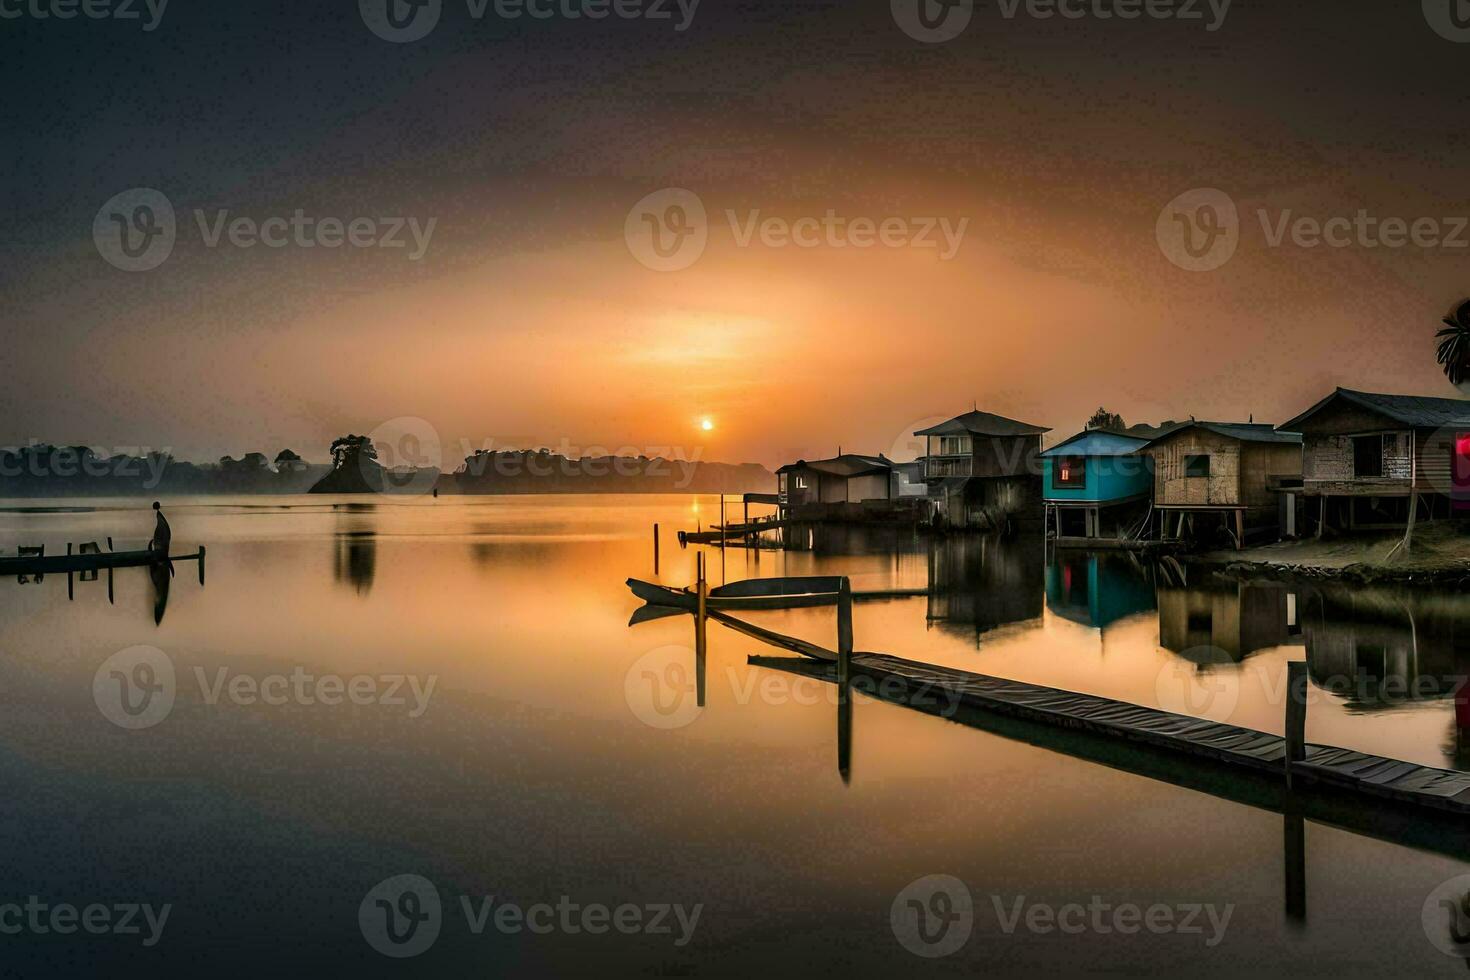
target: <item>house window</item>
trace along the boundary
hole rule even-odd
[[[1054,460],[1052,486],[1057,489],[1066,488],[1084,488],[1086,484],[1085,459],[1081,457],[1059,457]]]
[[[1359,478],[1383,477],[1383,461],[1386,440],[1394,437],[1386,435],[1353,437],[1354,477]]]
[[[972,451],[972,444],[971,439],[967,434],[958,436],[940,436],[938,455],[969,455]]]
[[[808,487],[804,476],[798,474],[795,478],[795,487],[798,489],[807,489]]]
[[[1189,477],[1208,477],[1210,473],[1210,455],[1186,455],[1184,459],[1184,476]]]

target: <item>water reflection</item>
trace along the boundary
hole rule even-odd
[[[1300,593],[1310,676],[1319,687],[1341,696],[1351,711],[1376,711],[1413,702],[1455,697],[1470,665],[1470,598],[1465,595],[1364,590],[1355,591],[1314,589]]]
[[[1153,567],[1144,564],[1134,555],[1126,552],[1095,554],[1072,552],[1058,552],[1046,568],[1046,604],[1053,613],[1076,623],[1101,628],[1129,616],[1155,609],[1157,605],[1153,580]]]
[[[376,505],[368,503],[348,503],[335,506],[333,510],[338,512],[337,530],[334,539],[333,565],[335,580],[348,584],[360,596],[366,596],[371,590],[376,573],[377,553]]]
[[[155,625],[161,625],[167,607],[171,580],[174,570],[171,562],[161,562],[149,565],[149,575],[152,586],[153,598],[153,614]]]
[[[1239,662],[1257,651],[1294,642],[1299,631],[1290,612],[1292,604],[1287,588],[1248,584],[1208,578],[1205,584],[1184,588],[1160,584],[1157,589],[1160,646],[1195,662]]]
[[[1044,540],[1038,535],[999,536],[959,535],[931,539],[928,555],[929,579],[928,620],[949,631],[973,635],[977,643],[981,635],[1002,626],[1026,623],[1038,626],[1043,607],[1043,581],[1046,561]]]

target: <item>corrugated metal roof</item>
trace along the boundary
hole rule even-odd
[[[990,436],[1013,436],[1040,435],[1052,430],[1031,424],[976,410],[932,427],[916,431],[917,436],[972,434]]]
[[[1043,452],[1043,457],[1062,456],[1120,456],[1132,454],[1149,442],[1149,438],[1122,434],[1106,430],[1097,429],[1084,431]]]
[[[1339,398],[1357,406],[1384,416],[1403,425],[1419,428],[1436,428],[1444,426],[1470,426],[1470,400],[1422,396],[1400,395],[1363,392],[1338,387],[1334,392],[1300,415],[1278,427],[1288,430],[1313,416]]]

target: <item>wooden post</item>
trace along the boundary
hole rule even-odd
[[[838,645],[838,676],[839,684],[848,684],[850,677],[850,666],[853,643],[853,632],[852,611],[853,603],[849,579],[844,575],[840,581],[838,599],[837,633]]]
[[[1294,764],[1305,760],[1305,727],[1307,711],[1308,669],[1305,661],[1290,661],[1287,665],[1287,695],[1285,719],[1285,769],[1288,788],[1292,788],[1292,773]]]
[[[1300,922],[1306,919],[1306,881],[1305,858],[1304,818],[1296,799],[1288,798],[1283,814],[1283,845],[1285,880],[1285,898],[1286,914],[1289,919]]]
[[[74,596],[74,573],[68,569],[67,576],[68,600],[72,600]],[[67,547],[67,555],[71,556],[73,551],[73,547],[72,543],[68,542]]]
[[[1237,544],[1236,551],[1244,549],[1244,537],[1245,533],[1244,524],[1244,510],[1235,510],[1235,517],[1236,538]]]
[[[108,567],[107,571],[108,593],[108,600],[110,605],[115,604],[114,597],[114,580],[113,573],[114,571],[112,567]]]
[[[653,525],[653,568],[655,576],[659,574],[659,560],[660,556],[659,551],[659,525],[656,521]]]
[[[697,581],[696,585],[697,597],[696,628],[696,654],[697,662],[705,656],[707,648],[707,634],[706,630],[707,616],[707,602],[708,588],[705,573],[704,553],[697,553]]]
[[[1323,536],[1327,515],[1328,496],[1324,494],[1320,497],[1319,520],[1315,535],[1316,539],[1321,539]]]
[[[202,544],[199,549],[198,558],[198,574],[199,584],[201,587],[205,585],[205,571],[206,549]]]

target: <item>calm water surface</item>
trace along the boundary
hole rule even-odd
[[[662,582],[691,583],[695,551],[678,549],[672,530],[719,519],[716,497],[343,499],[301,498],[172,501],[175,553],[209,546],[206,587],[181,563],[162,600],[146,569],[118,570],[110,606],[106,581],[84,582],[0,583],[0,769],[6,788],[0,901],[172,905],[158,945],[123,936],[1,935],[8,969],[18,972],[138,970],[243,975],[296,969],[374,975],[746,975],[773,969],[849,975],[1100,973],[1464,974],[1427,939],[1420,911],[1433,888],[1469,870],[1466,837],[1423,848],[1310,819],[1305,822],[1304,908],[1287,909],[1288,819],[1252,802],[1080,758],[1059,742],[976,729],[859,695],[852,714],[850,774],[839,773],[836,695],[815,682],[749,665],[746,656],[776,652],[712,624],[703,709],[694,701],[692,627],[686,616],[627,626],[637,606],[623,579],[653,577],[650,525],[663,523]],[[1301,590],[1192,581],[1116,557],[1048,556],[1040,540],[920,539],[904,531],[800,531],[787,552],[708,551],[712,577],[847,573],[857,589],[929,586],[933,595],[857,606],[856,647],[1185,711],[1280,733],[1285,662],[1306,657],[1314,679],[1307,738],[1467,770],[1452,691],[1470,664],[1470,606],[1457,594]],[[459,897],[504,904],[702,905],[689,942],[673,934],[473,931]],[[0,512],[0,549],[105,539],[139,548],[151,534],[151,514],[136,501],[10,502]],[[1016,905],[1230,906],[1224,932],[1159,934],[1003,928]],[[358,908],[379,881],[406,872],[432,881],[444,904],[439,938],[415,960],[384,958],[363,938]],[[975,900],[973,935],[958,953],[919,960],[894,938],[889,913],[900,890],[933,873],[964,880]],[[138,644],[158,648],[175,668],[174,706],[155,726],[128,731],[100,711],[93,684],[108,658]],[[250,686],[298,676],[375,679],[367,703],[262,703]],[[764,625],[832,645],[831,609],[747,614]]]

